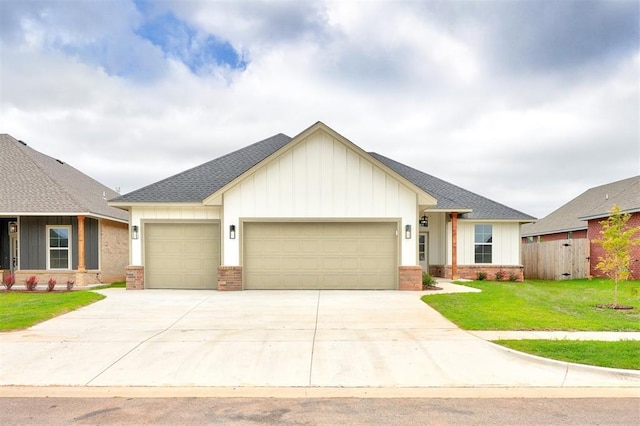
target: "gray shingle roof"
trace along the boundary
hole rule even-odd
[[[522,236],[533,236],[586,229],[588,225],[585,219],[607,216],[608,211],[616,204],[621,207],[621,211],[626,212],[640,211],[640,175],[630,178],[591,188],[554,211],[534,224],[527,224],[522,227]]]
[[[369,153],[375,158],[438,200],[436,208],[453,210],[462,209],[471,209],[474,210],[459,217],[468,219],[489,219],[530,221],[536,218],[479,195],[395,161],[376,153]]]
[[[0,214],[53,214],[70,215],[87,214],[105,217],[120,221],[128,221],[128,213],[107,204],[107,199],[119,195],[115,192],[67,164],[39,152],[31,148],[7,134],[0,134],[0,177]]]
[[[282,133],[271,137],[178,174],[111,200],[115,202],[172,202],[177,203],[200,202],[287,144],[292,139]]]
[[[183,172],[119,197],[110,201],[116,203],[172,203],[201,202],[208,197],[289,143],[293,139],[283,134],[279,134]],[[426,192],[437,198],[438,202],[437,208],[454,210],[465,209],[473,209],[472,213],[466,213],[461,217],[473,219],[495,219],[529,221],[534,219],[533,217],[414,169],[375,153],[369,154]]]

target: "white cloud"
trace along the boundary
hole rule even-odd
[[[178,18],[229,43],[250,60],[245,71],[211,64],[208,73],[196,75],[177,58],[168,57],[133,31],[142,18],[130,2],[122,2],[123,8],[101,6],[104,18],[91,16],[96,10],[89,8],[64,16],[63,10],[52,10],[45,20],[41,9],[12,8],[12,17],[37,22],[20,36],[13,30],[0,31],[0,95],[1,132],[8,132],[37,149],[72,164],[107,185],[130,191],[282,131],[293,136],[320,119],[366,150],[375,151],[533,215],[545,215],[589,187],[638,174],[640,95],[637,76],[640,66],[638,53],[605,52],[602,61],[589,57],[589,66],[510,73],[490,49],[499,29],[488,26],[482,6],[474,6],[471,11],[409,2],[277,2],[273,7],[261,2],[189,2],[152,3],[155,13],[173,12]],[[108,67],[117,65],[121,69],[141,67],[156,72],[146,78],[110,73]],[[59,44],[109,46],[110,53],[61,49]],[[88,22],[74,28],[84,17]]]

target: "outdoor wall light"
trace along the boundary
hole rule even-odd
[[[405,225],[405,238],[407,239],[411,239],[411,225]]]
[[[420,218],[419,223],[421,227],[428,227],[428,217],[425,215],[424,215]]]
[[[135,240],[137,240],[139,237],[139,229],[138,225],[133,225],[132,227],[131,234],[131,238]]]
[[[8,230],[9,234],[16,234],[18,231],[18,226],[17,222],[11,221],[13,222],[9,222],[8,226]]]
[[[229,230],[229,238],[231,239],[235,239],[236,237],[236,229],[235,225],[230,225]]]

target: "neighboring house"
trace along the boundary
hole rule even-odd
[[[23,284],[28,276],[36,275],[41,285],[46,284],[51,276],[63,285],[70,279],[78,286],[94,283],[124,280],[124,272],[128,262],[128,215],[120,209],[108,206],[107,200],[118,194],[63,162],[38,152],[7,134],[0,134],[0,169],[2,178],[0,182],[0,275],[5,277],[15,271],[16,284]]]
[[[596,269],[597,260],[604,255],[602,247],[592,241],[601,237],[601,227],[600,222],[609,217],[609,212],[614,205],[620,206],[621,212],[632,214],[628,226],[640,226],[640,175],[630,178],[591,188],[535,223],[526,224],[522,226],[522,243],[533,243],[567,239],[590,239],[590,252],[589,256],[590,270],[590,276],[602,276],[601,272]],[[640,280],[640,248],[636,248],[632,255],[632,278]]]
[[[179,174],[112,200],[109,204],[128,210],[133,236],[127,279],[127,288],[217,288],[223,290],[261,289],[421,289],[422,270],[441,277],[476,278],[477,271],[491,275],[498,271],[522,280],[519,244],[521,223],[532,221],[532,217],[377,154],[366,152],[319,121],[294,138],[279,134]]]

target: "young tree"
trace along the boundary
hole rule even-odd
[[[614,281],[614,307],[618,307],[618,283],[628,279],[630,274],[631,250],[635,245],[640,245],[640,237],[634,237],[634,234],[640,233],[640,227],[630,227],[626,225],[632,215],[628,214],[621,214],[619,205],[614,205],[610,211],[610,215],[607,219],[600,222],[602,229],[600,232],[601,238],[593,241],[602,246],[605,254],[604,257],[598,257],[599,263],[595,266]]]

